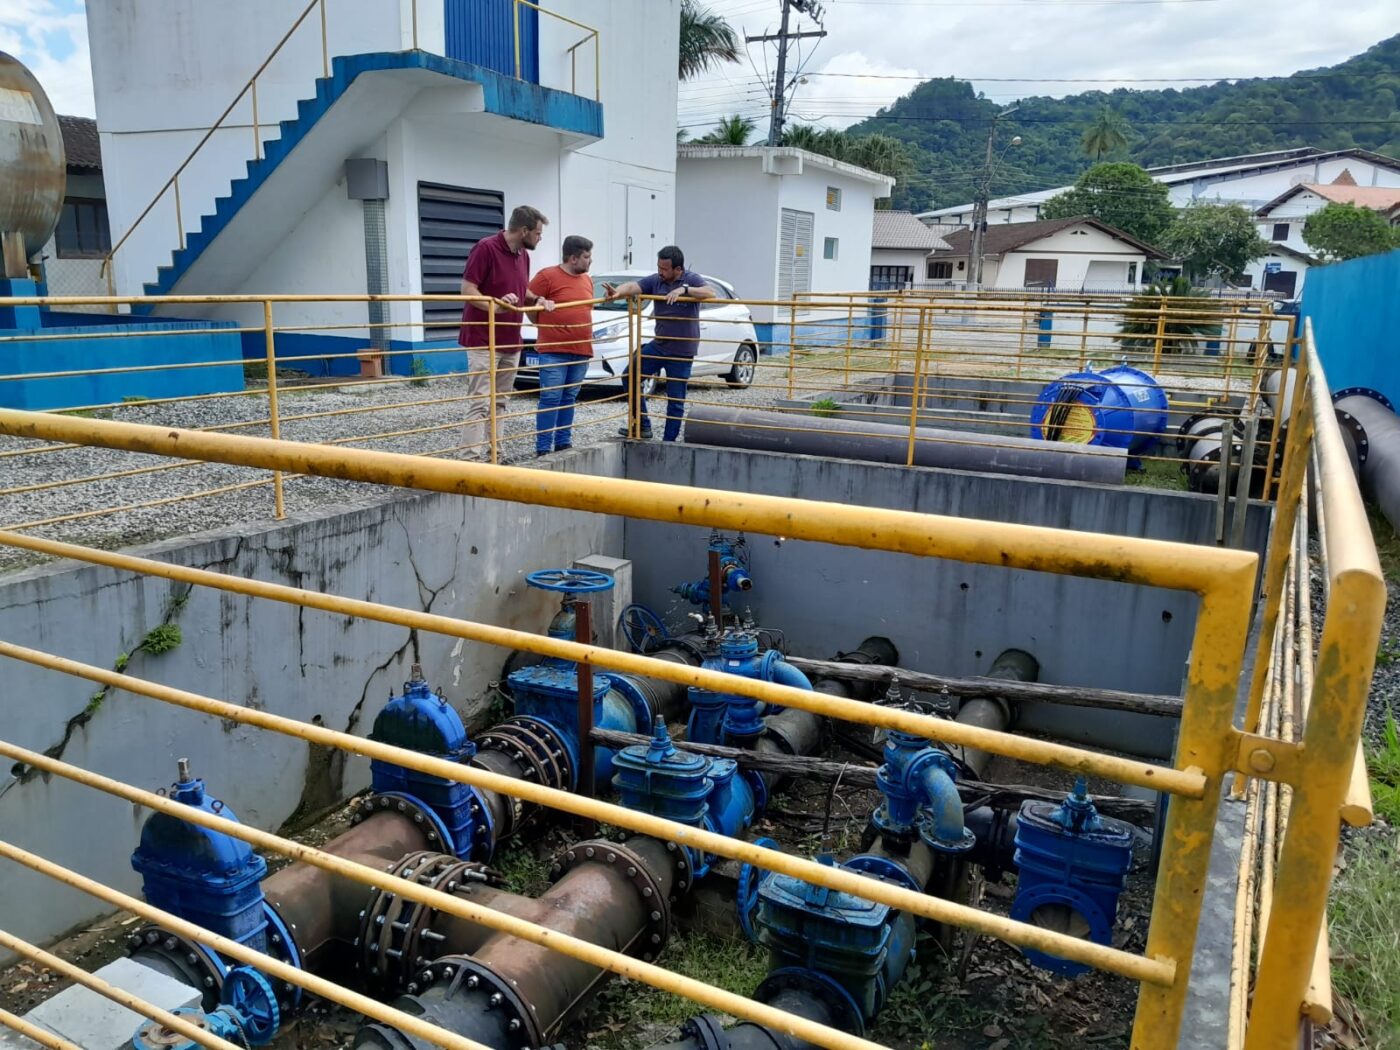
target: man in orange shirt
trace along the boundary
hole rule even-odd
[[[590,273],[592,241],[580,236],[570,235],[564,239],[562,247],[563,264],[540,270],[529,283],[529,292],[535,297],[555,304],[578,303],[572,306],[557,306],[550,312],[537,315],[537,347],[539,354],[539,395],[536,422],[536,457],[572,448],[572,427],[576,401],[592,355],[592,316],[593,282]]]

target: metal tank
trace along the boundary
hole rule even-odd
[[[1030,416],[1030,437],[1043,440],[1126,449],[1131,456],[1141,453],[1162,435],[1167,424],[1168,402],[1166,393],[1152,376],[1122,363],[1100,372],[1088,371],[1068,374],[1046,385],[1039,396]]]
[[[0,52],[0,234],[21,234],[26,258],[36,255],[49,240],[58,221],[64,199],[66,182],[66,160],[61,130],[55,111],[37,80],[24,65],[7,53]]]

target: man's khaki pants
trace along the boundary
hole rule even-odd
[[[462,452],[465,458],[489,461],[492,453],[487,442],[488,423],[490,410],[488,400],[491,384],[489,349],[468,349],[469,374],[467,380],[468,399],[462,440],[469,446]],[[521,351],[496,352],[495,398],[496,402],[496,423],[495,438],[498,450],[498,456],[504,428],[503,418],[509,410],[509,396],[513,390]]]

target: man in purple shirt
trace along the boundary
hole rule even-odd
[[[644,440],[652,437],[652,429],[641,392],[650,379],[663,371],[666,376],[666,419],[663,440],[673,442],[679,438],[689,380],[699,345],[699,301],[715,298],[715,291],[700,275],[685,269],[683,252],[678,246],[665,246],[658,252],[657,273],[617,286],[604,285],[608,300],[643,295],[664,297],[653,302],[654,339],[641,347],[641,361],[636,381],[628,383],[632,416],[640,419],[640,435]],[[626,436],[629,429],[622,428],[619,433]]]
[[[495,390],[491,391],[491,329],[485,304],[469,303],[465,304],[458,343],[467,349],[469,367],[464,435],[465,458],[486,461],[493,459],[486,435],[489,396],[496,398],[496,423],[493,446],[499,450],[508,395],[512,392],[521,352],[521,312],[496,306],[494,327],[495,363]],[[490,297],[510,306],[537,305],[550,312],[555,304],[529,292],[529,251],[537,247],[548,219],[537,209],[523,205],[513,209],[506,229],[477,243],[469,254],[460,290],[465,297]]]

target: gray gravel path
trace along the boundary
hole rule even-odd
[[[0,492],[0,522],[4,527],[165,500],[226,486],[253,484],[240,490],[137,509],[87,516],[25,529],[26,534],[112,549],[218,528],[273,521],[273,489],[268,471],[206,463],[174,467],[163,457],[85,447],[14,457],[5,453],[39,448],[44,444],[0,436]],[[397,437],[350,443],[348,447],[461,458],[466,452],[441,452],[464,442],[460,427],[466,392],[465,379],[433,379],[420,386],[408,383],[328,389],[306,386],[284,390],[280,403],[282,438],[310,442],[334,442],[358,436],[446,427]],[[128,422],[185,428],[218,428],[237,435],[269,436],[267,424],[236,426],[268,416],[264,397],[238,397],[154,405],[130,404],[100,415]],[[362,500],[382,490],[375,486],[324,478],[294,477],[285,480],[285,508],[288,516]],[[588,389],[576,410],[574,444],[581,445],[614,438],[626,412],[617,385]],[[519,391],[510,411],[528,414],[505,420],[504,463],[534,464],[534,393]],[[696,400],[767,407],[780,391],[761,387],[776,380],[761,374],[756,387],[737,391],[716,380],[700,379],[692,384],[691,397]],[[21,550],[0,546],[0,573],[46,560]],[[124,471],[142,471],[153,466],[167,469],[25,492],[9,490]],[[408,402],[429,400],[443,403],[410,406]],[[653,417],[665,407],[653,400]],[[320,414],[348,411],[353,414],[326,416]]]

